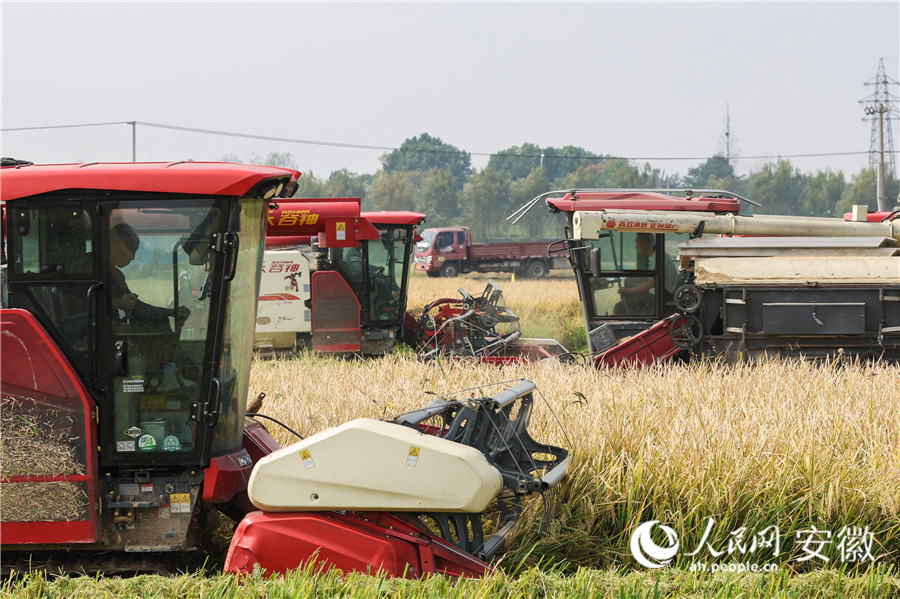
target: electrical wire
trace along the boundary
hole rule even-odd
[[[386,152],[399,151],[411,153],[458,154],[474,156],[526,158],[551,160],[555,159],[604,161],[615,160],[642,161],[679,161],[708,160],[710,156],[633,156],[629,157],[612,155],[565,155],[555,156],[538,153],[467,152],[456,149],[430,148],[420,149],[405,149],[393,146],[345,143],[260,135],[164,124],[141,121],[119,121],[111,122],[8,128],[0,128],[2,132],[56,129],[118,125],[143,126],[177,131],[288,143],[354,149],[386,151]],[[869,151],[784,154],[745,156],[732,156],[730,160],[749,160],[803,158],[868,155]],[[885,153],[899,154],[900,150],[890,150]]]
[[[305,438],[282,422],[272,417],[263,414],[257,413],[246,413],[245,416],[251,418],[255,418],[257,417],[266,419],[271,421],[281,426],[301,440]]]

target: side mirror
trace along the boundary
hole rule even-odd
[[[597,278],[601,278],[601,250],[595,247],[591,249],[589,255],[591,272],[593,277]]]

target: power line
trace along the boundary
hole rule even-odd
[[[0,131],[25,131],[117,125],[141,126],[186,132],[297,144],[384,151],[402,151],[399,147],[322,141],[261,135],[171,125],[141,121],[120,121],[113,122],[24,127],[14,128],[2,128]],[[585,155],[581,156],[559,155],[544,157],[549,160],[553,158],[603,161],[616,159],[634,161],[679,161],[708,160],[710,156],[684,156],[680,157],[662,156],[632,156],[634,157]],[[786,154],[749,156],[731,156],[732,160],[749,160],[772,159],[803,158],[867,155],[868,151]],[[500,152],[466,152],[473,156],[506,156],[520,158],[539,158],[542,154],[511,154]],[[413,149],[404,151],[424,153],[462,153],[458,150],[440,149]],[[890,150],[894,155],[898,151]]]
[[[48,129],[77,128],[78,127],[89,127],[131,124],[131,121],[122,121],[120,122],[88,123],[86,124],[70,124],[66,125],[44,126],[24,127],[14,128],[2,128],[0,131],[6,132],[7,131],[24,131]]]

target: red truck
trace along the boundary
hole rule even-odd
[[[529,242],[503,242],[478,244],[472,243],[469,227],[458,226],[454,227],[424,229],[421,234],[422,238],[415,246],[415,270],[427,272],[429,276],[456,277],[459,273],[496,271],[505,272],[513,272],[535,278],[544,277],[551,269],[568,267],[567,252],[549,254],[547,241]]]

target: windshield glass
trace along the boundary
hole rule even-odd
[[[656,234],[612,231],[604,239],[586,240],[590,247],[600,249],[601,277],[594,277],[591,271],[590,261],[586,259],[582,262],[582,274],[590,293],[591,310],[594,317],[658,317],[657,284],[662,279],[663,302],[671,302],[673,293],[679,282],[679,274],[676,264],[679,243],[689,238],[688,234],[668,234],[663,237],[664,241],[661,253],[657,247],[658,240]]]
[[[415,247],[417,251],[425,251],[430,248],[437,234],[435,230],[426,230],[421,233],[422,239],[418,242],[417,242]]]
[[[368,247],[369,277],[369,290],[370,318],[374,321],[399,320],[402,310],[402,286],[405,281],[406,256],[405,245],[405,232],[401,229],[389,229],[380,231],[380,240],[366,242]]]
[[[223,339],[223,349],[220,361],[221,408],[212,446],[212,455],[219,455],[239,450],[242,443],[243,423],[248,392],[253,348],[259,285],[265,238],[265,226],[264,211],[267,204],[264,200],[242,198],[240,219],[239,248],[234,278],[229,285],[229,300],[226,312]]]

